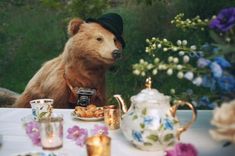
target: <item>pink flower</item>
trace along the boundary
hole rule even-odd
[[[68,128],[67,132],[68,132],[67,138],[75,141],[77,145],[82,146],[84,145],[85,141],[88,136],[88,132],[87,129],[81,128],[78,126],[73,126],[72,128]]]
[[[93,127],[95,128],[91,130],[91,134],[94,135],[108,135],[108,128],[106,126],[102,125],[97,125],[97,124]]]
[[[39,146],[41,145],[41,141],[39,127],[39,123],[35,121],[32,121],[26,124],[26,132],[28,136],[29,136],[33,143],[34,144]]]
[[[166,150],[166,155],[164,156],[197,156],[198,154],[197,150],[196,149],[192,144],[178,143],[174,146],[174,148],[170,150]]]

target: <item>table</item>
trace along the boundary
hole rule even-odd
[[[24,152],[35,151],[42,151],[42,148],[34,145],[26,134],[21,121],[21,118],[32,113],[30,109],[14,108],[0,108],[0,134],[3,135],[3,142],[0,148],[0,156],[9,156]],[[182,134],[181,141],[187,143],[191,143],[195,145],[199,152],[199,156],[231,156],[235,155],[235,146],[231,145],[227,147],[222,147],[222,143],[214,141],[209,135],[208,130],[212,128],[210,124],[210,121],[212,117],[212,111],[206,110],[198,111],[198,118],[196,122],[191,129]],[[68,128],[74,125],[78,125],[84,128],[92,129],[95,124],[103,124],[103,121],[97,122],[88,122],[77,120],[72,119],[71,115],[72,109],[55,109],[54,111],[58,113],[62,113],[64,116],[64,143],[63,147],[55,152],[62,153],[66,156],[86,156],[86,150],[85,146],[83,147],[77,146],[74,141],[66,139],[67,132],[66,132]],[[109,132],[112,139],[111,150],[112,156],[163,156],[164,154],[162,151],[154,152],[141,151],[133,146],[125,139],[120,130],[110,130]],[[191,112],[186,110],[179,110],[178,113],[178,117],[181,121],[183,123],[190,119],[191,119]]]

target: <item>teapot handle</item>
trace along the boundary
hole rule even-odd
[[[182,132],[186,131],[195,121],[197,117],[197,111],[193,104],[190,103],[186,101],[181,100],[177,100],[174,104],[170,109],[171,114],[175,119],[176,115],[176,112],[179,106],[187,105],[192,111],[193,115],[192,113],[192,120],[190,121],[186,124],[177,129],[176,136],[178,140],[180,140],[180,136]]]

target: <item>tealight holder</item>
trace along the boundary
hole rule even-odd
[[[105,135],[95,135],[97,136],[88,137],[86,141],[87,155],[88,156],[111,156],[111,148],[110,150],[111,144],[111,138]]]
[[[107,105],[109,106],[105,106],[104,109],[104,120],[105,124],[108,128],[112,130],[117,129],[120,127],[120,119],[121,115],[120,117],[121,114],[120,109],[115,105]]]
[[[41,143],[43,149],[48,150],[52,150],[60,148],[63,146],[63,118],[62,114],[53,114],[49,117],[45,118],[41,118],[39,121],[40,125],[40,129]]]

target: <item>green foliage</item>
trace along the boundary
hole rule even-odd
[[[19,92],[23,91],[27,83],[44,62],[58,55],[63,50],[63,46],[66,40],[66,35],[64,29],[64,25],[60,22],[62,18],[52,11],[42,7],[37,3],[29,5],[25,5],[21,7],[18,7],[14,5],[6,5],[4,12],[0,11],[0,38],[1,42],[0,47],[0,86]]]
[[[102,14],[109,6],[108,0],[72,0],[68,1],[60,0],[41,0],[42,4],[43,4],[51,8],[53,8],[61,11],[62,9],[68,16],[73,17],[79,17],[84,19],[90,17],[95,17]]]

